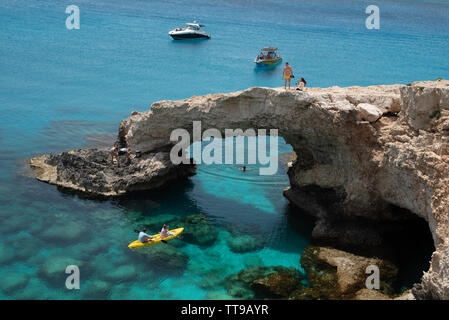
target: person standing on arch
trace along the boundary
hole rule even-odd
[[[282,78],[284,78],[284,88],[286,91],[287,79],[288,81],[288,87],[290,91],[291,82],[291,78],[293,74],[292,68],[291,67],[287,61],[283,70]]]

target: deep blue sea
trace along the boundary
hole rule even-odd
[[[0,8],[0,299],[71,299],[94,298],[127,299],[208,299],[228,297],[222,279],[250,265],[265,266],[281,265],[300,269],[299,261],[302,250],[309,242],[312,223],[297,213],[282,196],[282,190],[289,185],[285,166],[281,164],[277,176],[258,176],[257,165],[244,174],[235,166],[199,166],[198,174],[189,180],[155,192],[141,194],[118,200],[98,201],[60,192],[56,187],[39,182],[30,177],[26,159],[39,154],[64,151],[78,147],[108,145],[120,122],[134,110],[148,110],[152,102],[164,99],[180,99],[203,94],[241,90],[254,86],[281,87],[282,66],[266,70],[257,70],[252,62],[263,46],[277,46],[284,59],[292,65],[296,77],[305,77],[309,86],[341,86],[403,83],[449,77],[449,1],[387,0],[368,1],[360,0],[163,0],[75,0],[71,1],[29,0],[1,0]],[[126,245],[137,237],[133,230],[147,221],[163,221],[168,217],[180,218],[200,212],[209,218],[218,236],[212,246],[184,243],[154,250],[177,250],[189,260],[179,273],[170,273],[133,255]],[[48,277],[51,267],[68,258],[81,262],[81,289],[68,291],[62,281],[53,281]],[[168,31],[195,19],[204,25],[213,38],[205,41],[174,41],[169,38]],[[263,246],[245,253],[232,252],[229,245],[230,238],[238,232],[263,239]],[[80,30],[66,30],[66,5],[75,4],[80,8]],[[375,3],[380,9],[380,30],[367,30],[365,7]],[[279,153],[291,152],[291,146],[281,143]],[[149,232],[159,232],[159,226]]]

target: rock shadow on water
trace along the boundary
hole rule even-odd
[[[108,199],[98,199],[98,201],[107,202],[116,207],[121,209],[127,219],[138,229],[145,226],[155,227],[157,232],[159,232],[163,224],[161,215],[165,215],[170,221],[174,216],[178,217],[184,212],[191,208],[193,212],[198,210],[194,203],[188,196],[189,191],[194,187],[190,180],[182,180],[148,191],[137,191],[118,197],[111,197]],[[160,220],[161,224],[157,226],[153,223],[153,219]],[[173,201],[173,195],[176,195],[176,202],[175,207]]]

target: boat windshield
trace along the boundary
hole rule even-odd
[[[275,59],[277,57],[277,53],[274,51],[261,51],[258,58],[261,59]]]
[[[199,30],[200,28],[201,27],[197,24],[192,24],[188,23],[187,25],[186,23],[186,27],[194,30]]]

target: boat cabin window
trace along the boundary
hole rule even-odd
[[[272,59],[276,58],[276,53],[274,52],[264,52],[262,51],[259,56],[259,59]]]
[[[197,25],[187,25],[188,28],[195,30],[199,30],[199,26]]]

